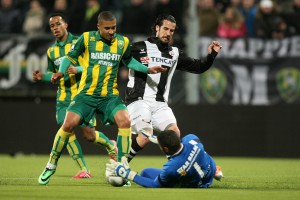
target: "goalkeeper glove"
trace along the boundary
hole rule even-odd
[[[138,173],[130,170],[127,160],[127,158],[123,156],[121,159],[122,163],[114,161],[113,159],[110,159],[110,163],[107,163],[106,165],[106,169],[110,171],[114,170],[115,174],[119,176],[124,178],[125,179],[133,180],[134,178],[137,174]]]
[[[107,179],[111,176],[116,176],[115,169],[110,167],[110,166],[107,162],[106,166],[105,175],[106,179]]]

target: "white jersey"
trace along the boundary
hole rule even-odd
[[[179,70],[197,74],[203,73],[211,67],[215,58],[218,54],[214,50],[209,54],[207,55],[206,59],[196,59],[186,56],[181,50],[176,47],[173,47],[167,44],[162,44],[157,37],[150,37],[147,41],[143,41],[134,43],[132,45],[131,53],[134,58],[143,64],[148,67],[159,66],[165,67],[168,69],[166,73],[151,74],[147,74],[129,69],[129,81],[127,85],[125,96],[125,101],[127,105],[135,101],[140,100],[167,102],[169,96],[171,81],[174,74],[175,70]]]
[[[167,102],[170,90],[171,81],[175,71],[177,65],[179,54],[178,48],[173,47],[164,51],[160,51],[156,43],[152,43],[148,41],[136,43],[133,45],[133,49],[138,49],[134,57],[139,61],[146,66],[150,68],[154,66],[160,66],[168,68],[168,71],[164,73],[150,74],[145,74],[129,69],[129,81],[127,85],[127,89],[126,98],[131,102],[140,99],[151,101],[158,101]]]
[[[147,67],[160,66],[168,68],[167,72],[155,74],[147,74],[132,70],[129,71],[129,80],[125,95],[125,100],[131,119],[132,131],[137,133],[141,130],[157,130],[162,131],[168,128],[172,124],[177,124],[176,119],[171,109],[167,103],[170,90],[171,80],[174,74],[175,70],[179,70],[198,74],[204,72],[210,68],[217,54],[213,49],[212,53],[207,55],[206,59],[196,59],[188,57],[180,50],[176,47],[173,47],[167,44],[162,44],[157,37],[152,37],[145,41],[138,42],[132,44],[131,52],[133,57]]]

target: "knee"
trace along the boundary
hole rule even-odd
[[[73,132],[74,129],[74,125],[71,123],[67,121],[66,120],[62,126],[63,130],[70,133]]]
[[[130,117],[124,117],[123,119],[119,120],[119,122],[117,124],[119,128],[130,128],[131,124],[131,122],[129,118]]]
[[[168,130],[172,130],[172,131],[176,132],[176,133],[180,138],[180,131],[177,125],[173,125],[169,127]]]
[[[119,128],[130,128],[131,126],[131,122],[130,117],[128,111],[124,110],[119,110],[121,111],[118,111],[114,117],[114,120],[116,124],[118,127]]]
[[[179,128],[177,127],[175,131],[180,138],[180,136],[181,134]]]

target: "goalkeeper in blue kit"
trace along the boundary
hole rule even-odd
[[[151,188],[207,188],[212,184],[214,179],[219,180],[224,177],[220,167],[216,166],[215,162],[211,156],[205,152],[203,145],[197,136],[193,134],[186,135],[181,141],[178,135],[173,130],[167,130],[159,133],[157,137],[157,143],[162,151],[167,155],[168,159],[167,163],[165,163],[162,169],[152,168],[147,168],[143,169],[140,175],[130,169],[125,157],[122,158],[122,163],[111,160],[107,165],[107,170],[109,170],[117,175],[130,180],[144,187]],[[150,141],[156,139],[152,137]]]

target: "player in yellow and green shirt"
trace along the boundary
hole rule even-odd
[[[47,73],[42,73],[38,71],[33,71],[33,80],[38,81],[51,82],[52,74],[57,72],[61,62],[65,56],[70,50],[71,46],[75,44],[78,38],[67,31],[67,24],[64,16],[58,13],[53,13],[49,19],[49,23],[52,34],[56,37],[56,41],[52,46],[48,48],[47,53],[48,64]],[[57,93],[56,116],[57,124],[62,125],[69,105],[71,101],[77,93],[83,67],[78,65],[83,65],[83,60],[80,56],[75,63],[76,67],[72,66],[68,69],[68,72],[64,78],[59,81]],[[72,178],[90,178],[91,176],[84,158],[81,147],[73,131],[72,132],[67,142],[66,140],[68,152],[80,169],[80,172]],[[96,137],[91,141],[104,146],[111,155],[115,157],[117,153],[114,144],[115,142],[108,139],[103,133],[96,131]],[[90,127],[94,128],[96,124],[95,117],[92,117],[90,123],[81,126],[84,133],[90,131]],[[60,153],[55,155],[59,157]],[[53,151],[57,151],[54,148]]]
[[[118,160],[120,161],[122,156],[128,155],[131,145],[131,126],[129,114],[126,107],[120,97],[117,85],[117,76],[120,62],[122,62],[130,68],[145,73],[155,73],[164,72],[167,70],[159,66],[155,66],[148,68],[140,63],[131,56],[130,51],[129,39],[116,33],[116,18],[109,10],[99,13],[97,27],[99,31],[84,32],[78,39],[75,45],[63,60],[59,68],[59,72],[52,75],[52,83],[60,82],[61,78],[67,76],[67,70],[70,64],[75,64],[78,57],[82,55],[87,64],[83,70],[78,93],[74,98],[68,109],[65,121],[57,133],[53,145],[55,149],[50,157],[58,159],[54,153],[60,156],[61,150],[66,147],[66,142],[77,125],[86,124],[91,120],[95,113],[97,114],[103,124],[116,124],[118,128],[117,146],[118,148]],[[39,178],[39,183],[44,185],[48,183],[51,176],[56,172],[57,161],[50,160]],[[92,131],[90,134],[94,134]]]

